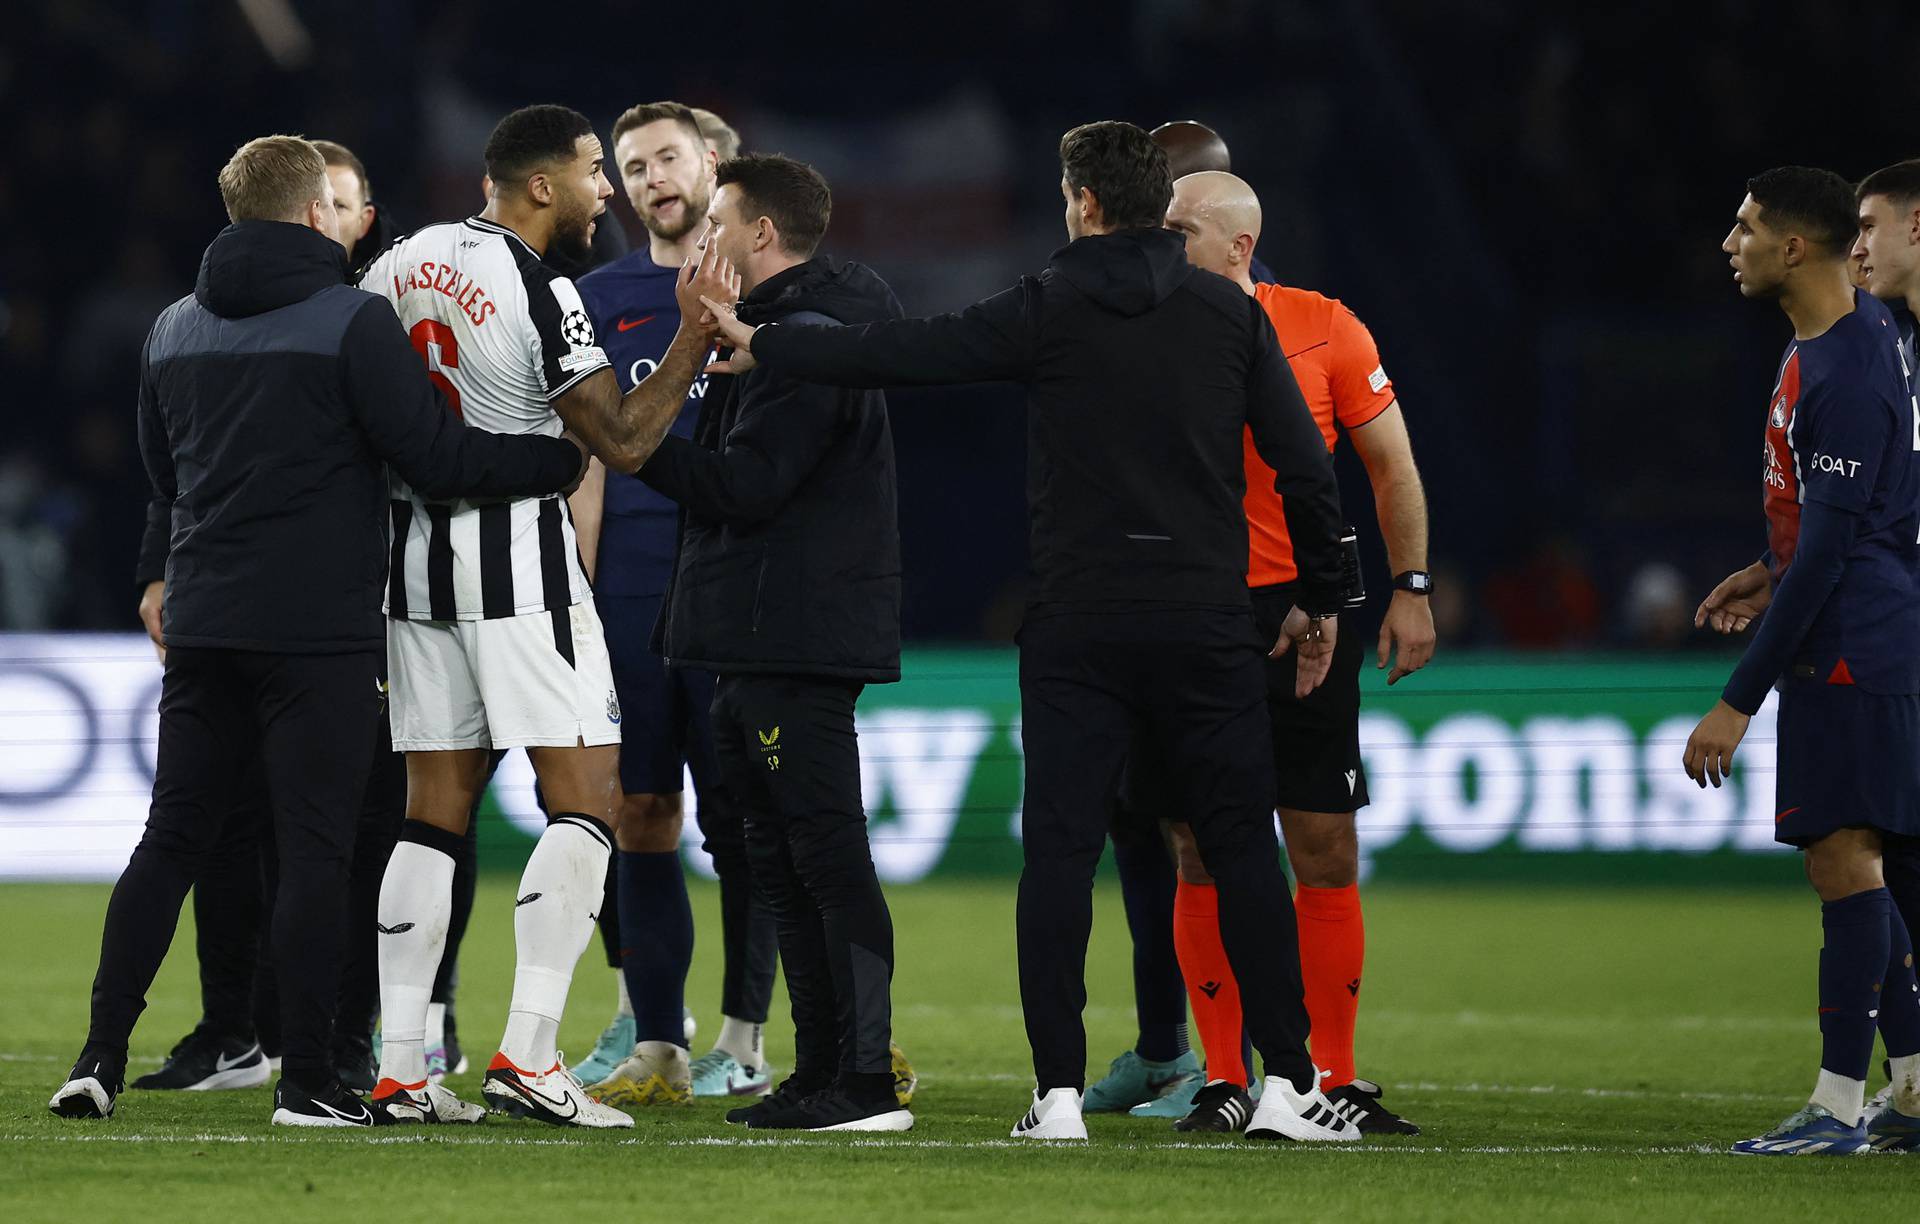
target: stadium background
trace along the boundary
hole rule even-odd
[[[1697,598],[1761,544],[1751,437],[1785,327],[1775,313],[1739,302],[1717,246],[1748,173],[1798,160],[1857,174],[1919,148],[1920,77],[1862,63],[1859,47],[1920,51],[1920,14],[1904,5],[1709,2],[1670,12],[1612,6],[1218,1],[917,9],[882,21],[861,5],[740,6],[721,15],[584,2],[528,37],[521,5],[395,0],[358,4],[79,0],[14,6],[0,56],[7,175],[0,176],[0,378],[9,402],[0,473],[0,876],[112,876],[141,821],[154,669],[137,638],[43,636],[133,630],[131,567],[147,486],[132,443],[131,394],[140,343],[156,310],[190,286],[201,247],[223,221],[210,178],[235,144],[267,129],[330,136],[362,154],[378,198],[404,226],[476,209],[479,147],[496,116],[531,99],[567,101],[606,126],[631,101],[675,96],[719,110],[755,149],[786,151],[819,164],[837,194],[830,250],[875,265],[914,312],[959,307],[1039,265],[1060,241],[1054,143],[1063,128],[1092,117],[1201,118],[1221,130],[1267,207],[1260,253],[1282,278],[1342,297],[1373,327],[1402,398],[1431,500],[1441,660],[1430,673],[1369,699],[1369,870],[1431,878],[1538,869],[1632,879],[1792,879],[1758,824],[1767,777],[1742,777],[1733,795],[1688,795],[1669,759],[1719,683],[1727,652],[1688,623]],[[1014,865],[1020,760],[1009,642],[1024,592],[1023,422],[1016,388],[895,392],[910,659],[907,683],[866,700],[870,790],[895,880]],[[1364,478],[1343,448],[1344,490],[1356,523],[1374,519]],[[1375,532],[1362,530],[1372,590],[1387,579]],[[523,848],[503,820],[488,836],[494,861]],[[619,192],[610,207],[635,238],[643,234]],[[1371,637],[1382,599],[1349,627]],[[496,807],[521,810],[511,775]],[[1769,747],[1763,721],[1743,775]]]
[[[0,55],[0,983],[0,1218],[327,1219],[409,1203],[471,1219],[600,1213],[623,1197],[682,1219],[1029,1215],[1216,1220],[1222,1210],[1319,1218],[1825,1218],[1886,1210],[1888,1166],[1752,1168],[1710,1156],[1793,1108],[1816,1050],[1810,984],[1819,928],[1793,858],[1770,845],[1770,718],[1758,719],[1728,791],[1694,791],[1678,771],[1679,744],[1731,663],[1687,618],[1710,583],[1759,551],[1758,414],[1787,327],[1773,310],[1739,300],[1717,247],[1748,174],[1781,162],[1824,164],[1851,176],[1920,151],[1920,10],[1905,2],[1711,0],[1680,6],[1400,0],[1148,0],[970,5],[510,5],[491,0],[27,0],[7,6]],[[147,486],[132,448],[132,371],[153,314],[190,286],[200,251],[222,222],[212,176],[238,142],[276,129],[339,139],[364,156],[380,200],[409,225],[475,210],[481,141],[499,113],[536,99],[574,104],[606,129],[625,105],[669,96],[717,109],[756,147],[814,160],[836,189],[830,249],[878,267],[915,312],[957,307],[1040,265],[1061,240],[1055,148],[1061,130],[1091,118],[1200,118],[1218,127],[1267,206],[1261,254],[1284,279],[1343,297],[1373,327],[1404,403],[1432,503],[1440,661],[1389,692],[1369,672],[1365,726],[1375,802],[1362,817],[1370,951],[1360,1061],[1427,1134],[1346,1154],[1176,1146],[1162,1124],[1101,1118],[1087,1152],[1010,1150],[1004,1137],[1029,1081],[1011,965],[1021,755],[1010,638],[1022,597],[1024,424],[1015,390],[984,388],[893,395],[906,571],[907,680],[862,703],[865,786],[898,931],[897,1032],[922,1072],[919,1130],[884,1145],[743,1146],[713,1109],[644,1118],[634,1139],[563,1136],[502,1124],[417,1145],[266,1135],[264,1091],[131,1099],[111,1129],[74,1134],[42,1107],[79,1038],[105,894],[145,816],[158,668],[135,622],[131,567]],[[487,873],[463,960],[462,1027],[482,1043],[499,1028],[511,974],[511,873]],[[1089,963],[1090,1071],[1132,1039],[1124,927],[1104,885]],[[147,1070],[198,1013],[186,922],[134,1041]],[[516,759],[481,826],[487,864],[504,869],[524,853],[525,777]],[[688,996],[709,1027],[718,984],[714,889],[694,887],[701,941]],[[611,989],[584,959],[562,1048],[590,1046]],[[1371,527],[1365,484],[1344,464],[1351,515]],[[1368,585],[1385,590],[1384,560],[1370,543]],[[1380,601],[1347,629],[1372,634]]]

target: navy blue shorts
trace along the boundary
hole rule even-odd
[[[690,765],[696,786],[703,790],[717,775],[710,720],[715,678],[710,672],[668,667],[650,645],[664,597],[627,597],[599,595],[595,597],[605,633],[621,715],[620,781],[625,794],[677,794],[682,791],[685,769]]]
[[[1776,840],[1803,848],[1842,828],[1869,827],[1902,837],[1920,835],[1920,695],[1878,695],[1850,685],[1829,685],[1821,678],[1790,676],[1781,682],[1778,721],[1776,808]]]

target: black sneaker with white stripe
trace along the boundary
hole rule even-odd
[[[265,1053],[255,1039],[226,1036],[203,1025],[196,1028],[175,1045],[160,1068],[133,1081],[131,1087],[136,1090],[173,1090],[196,1091],[252,1088],[267,1084],[272,1074]]]
[[[1245,1088],[1228,1080],[1216,1080],[1210,1082],[1195,1094],[1192,1111],[1185,1117],[1174,1121],[1173,1129],[1183,1132],[1240,1134],[1245,1129],[1254,1112],[1254,1103]]]
[[[89,1050],[74,1065],[67,1080],[49,1101],[48,1108],[57,1116],[68,1118],[110,1118],[113,1114],[117,1098],[124,1088],[124,1062],[111,1056],[104,1056]]]
[[[813,1095],[831,1087],[831,1081],[821,1082],[790,1075],[772,1091],[754,1102],[728,1111],[725,1116],[726,1122],[753,1128],[784,1129],[790,1128],[783,1118]]]
[[[1422,1132],[1417,1125],[1385,1108],[1380,1101],[1382,1090],[1377,1083],[1356,1078],[1348,1084],[1325,1090],[1325,1096],[1337,1107],[1345,1107],[1345,1111],[1352,1117],[1363,1135],[1416,1135]]]
[[[275,1085],[275,1108],[271,1118],[272,1125],[318,1128],[372,1127],[376,1120],[366,1103],[343,1087],[337,1080],[331,1080],[321,1089],[310,1091],[284,1077]]]
[[[912,1113],[899,1105],[895,1096],[857,1098],[836,1086],[810,1095],[790,1109],[751,1120],[747,1124],[754,1129],[781,1129],[815,1131],[880,1132],[898,1132],[912,1129],[914,1121]]]

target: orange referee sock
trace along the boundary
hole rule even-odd
[[[1297,888],[1296,899],[1305,1000],[1311,1023],[1310,1050],[1316,1067],[1326,1074],[1323,1089],[1349,1084],[1354,1078],[1354,1035],[1364,956],[1364,927],[1357,884],[1338,888]]]
[[[1174,906],[1174,947],[1187,989],[1195,1025],[1205,1054],[1208,1080],[1225,1079],[1246,1087],[1248,1080],[1243,1058],[1243,1020],[1237,982],[1230,967],[1220,932],[1217,888],[1212,884],[1198,885],[1180,880]]]

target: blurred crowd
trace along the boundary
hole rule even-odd
[[[1080,120],[1199,118],[1219,129],[1267,208],[1260,254],[1284,280],[1342,297],[1373,329],[1401,396],[1431,499],[1441,644],[1541,648],[1702,646],[1690,613],[1712,582],[1760,554],[1759,416],[1786,331],[1777,314],[1740,301],[1718,249],[1749,175],[1775,163],[1820,163],[1853,177],[1920,151],[1920,8],[1911,5],[1720,0],[1674,7],[1397,0],[1119,0],[1096,11],[1061,1],[914,10],[911,20],[871,21],[869,5],[740,5],[713,13],[587,0],[543,13],[490,0],[26,1],[0,36],[0,144],[0,370],[8,406],[0,459],[0,629],[133,629],[132,561],[147,488],[133,445],[133,392],[140,345],[157,310],[190,288],[201,250],[224,221],[212,177],[237,143],[273,130],[341,140],[363,157],[379,200],[406,226],[478,210],[479,148],[494,117],[528,101],[564,101],[607,123],[632,102],[672,97],[719,111],[754,149],[789,152],[818,164],[836,190],[828,250],[880,268],[912,312],[955,308],[1033,268],[1060,242],[1057,134]],[[1024,428],[1016,391],[979,388],[894,395],[910,635],[925,641],[1006,637],[1022,599]],[[1351,514],[1369,537],[1373,510],[1357,463],[1340,466]],[[1377,541],[1368,556],[1370,586],[1387,585]]]

